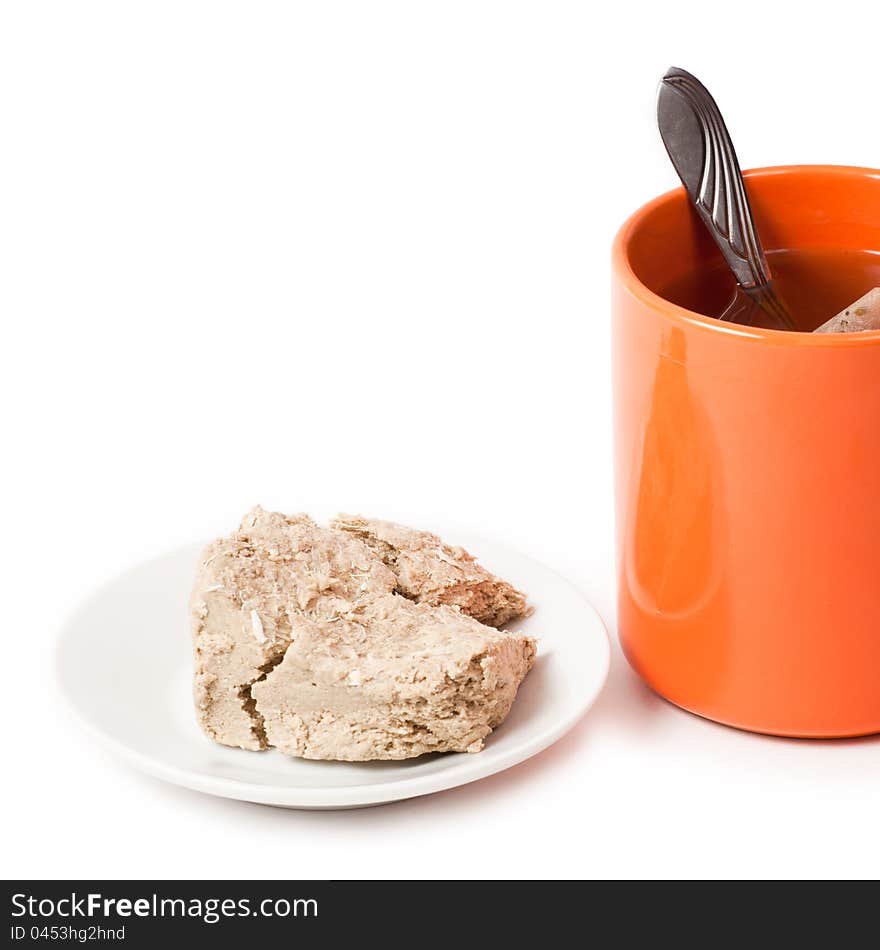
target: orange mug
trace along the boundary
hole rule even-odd
[[[632,666],[657,693],[685,709],[729,726],[793,737],[845,737],[880,731],[880,333],[808,334],[740,327],[683,309],[660,297],[658,290],[718,260],[718,252],[679,188],[642,206],[620,229],[613,248],[613,362],[619,630],[622,646]],[[745,174],[752,208],[766,250],[814,247],[880,251],[880,169],[827,166],[790,166],[755,170]]]

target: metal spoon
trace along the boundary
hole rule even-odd
[[[712,235],[734,276],[740,291],[721,316],[722,320],[750,324],[762,317],[763,324],[776,328],[795,330],[794,322],[772,281],[772,276],[755,227],[742,175],[728,131],[716,103],[708,91],[694,76],[682,69],[672,67],[660,83],[657,108],[658,124],[665,147],[695,209]]]

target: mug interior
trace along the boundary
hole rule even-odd
[[[802,248],[833,248],[838,250],[880,252],[880,170],[841,166],[783,166],[745,171],[749,198],[758,231],[766,252]],[[659,197],[642,208],[625,224],[618,238],[624,280],[636,294],[643,289],[659,298],[655,304],[681,310],[664,299],[664,291],[691,274],[708,273],[724,265],[722,257],[705,227],[691,207],[684,190],[680,188]],[[716,325],[720,322],[704,314],[692,314]],[[759,333],[779,333],[770,329]]]

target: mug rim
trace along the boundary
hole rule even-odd
[[[675,323],[698,327],[710,332],[727,334],[742,339],[789,346],[844,347],[880,344],[880,330],[823,334],[744,326],[726,322],[677,305],[649,289],[634,272],[629,258],[628,245],[633,233],[655,209],[674,200],[686,199],[684,187],[680,186],[649,200],[627,218],[615,236],[612,249],[612,266],[614,274],[624,288],[641,303]],[[863,166],[820,164],[798,164],[754,168],[743,172],[745,178],[809,173],[816,173],[843,178],[874,178],[880,180],[880,169]]]

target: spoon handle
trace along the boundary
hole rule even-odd
[[[747,291],[769,283],[771,275],[753,220],[741,172],[730,136],[716,103],[706,88],[692,74],[674,66],[663,76],[658,95],[658,123],[665,147],[696,209],[712,235],[741,287]]]
[[[741,289],[763,312],[770,327],[793,330],[796,326],[786,305],[771,282],[771,273],[755,227],[743,178],[730,136],[718,107],[710,93],[692,74],[674,66],[666,74],[660,84],[657,109],[660,132],[670,158],[697,212],[712,235]],[[736,321],[747,320],[744,309],[736,301],[720,318]]]

